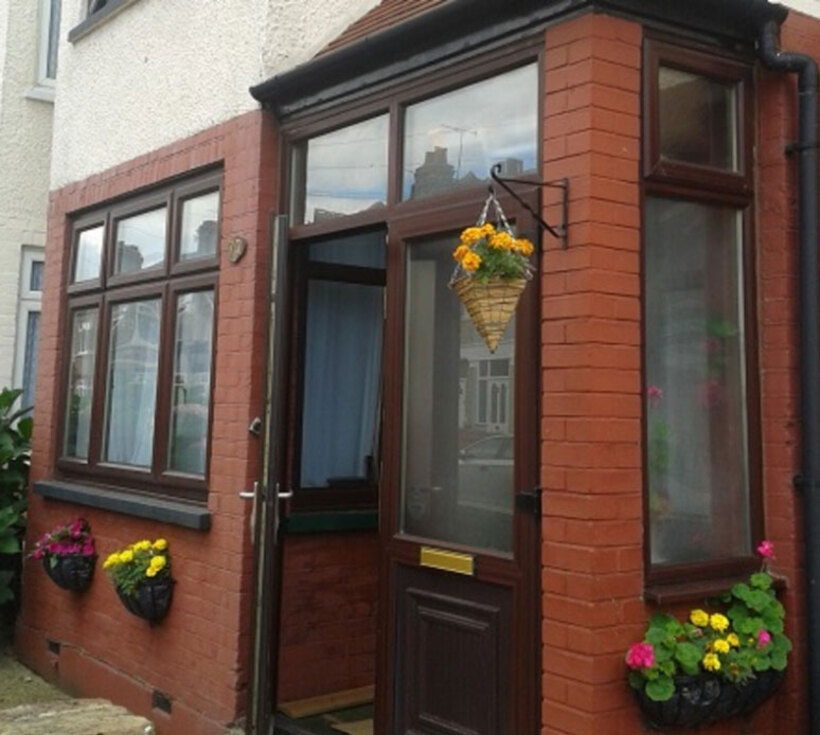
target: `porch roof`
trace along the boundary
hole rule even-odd
[[[719,41],[729,47],[751,49],[757,26],[762,19],[784,20],[789,11],[785,7],[763,0],[693,0],[683,3],[677,0],[474,0],[385,0],[359,19],[313,59],[250,88],[251,94],[267,108],[286,118],[301,111],[322,106],[403,75],[419,71],[454,56],[484,51],[499,43],[507,43],[566,17],[589,11],[611,13],[634,18],[662,27],[681,29]]]

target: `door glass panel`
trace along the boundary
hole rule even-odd
[[[403,199],[415,199],[475,186],[488,180],[491,166],[501,162],[505,175],[512,176],[536,170],[538,86],[537,65],[529,65],[418,103],[407,108],[405,118],[403,185]]]
[[[491,355],[454,293],[448,287],[453,268],[451,255],[453,238],[442,238],[410,246],[408,256],[405,338],[401,531],[440,542],[448,542],[505,552],[512,551],[514,483],[514,387],[513,380],[515,319],[511,321],[495,353]]]
[[[97,338],[98,316],[98,309],[96,307],[74,311],[72,322],[65,434],[64,454],[68,457],[86,459],[88,455]]]

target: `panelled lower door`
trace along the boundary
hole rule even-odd
[[[449,284],[453,269],[452,253],[460,227],[470,225],[478,206],[453,209],[403,224],[390,233],[391,262],[388,304],[390,343],[387,377],[385,479],[391,478],[381,520],[386,552],[384,562],[386,625],[382,637],[379,732],[394,735],[522,735],[535,731],[539,650],[536,590],[538,515],[519,499],[536,486],[538,380],[537,281],[529,282],[517,312],[495,352],[490,353]]]

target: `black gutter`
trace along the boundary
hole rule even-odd
[[[330,102],[381,82],[425,68],[436,62],[490,48],[493,43],[513,41],[517,35],[528,33],[570,16],[590,11],[617,14],[672,28],[684,28],[736,46],[750,45],[756,31],[753,19],[761,10],[770,12],[773,7],[765,0],[659,0],[480,0],[450,0],[405,21],[372,34],[273,77],[251,88],[251,95],[282,118],[306,108]]]
[[[820,734],[820,447],[818,443],[820,436],[820,357],[818,323],[820,300],[818,296],[818,91],[818,65],[809,55],[779,51],[778,45],[778,26],[786,16],[785,10],[778,18],[761,22],[758,43],[758,56],[769,69],[798,73],[799,108],[798,113],[798,142],[790,148],[798,157],[798,224],[800,283],[801,474],[796,483],[803,493],[808,642],[808,679],[809,733]]]

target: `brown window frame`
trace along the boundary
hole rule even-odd
[[[748,448],[747,460],[750,537],[749,552],[742,556],[691,563],[652,564],[648,464],[648,423],[646,411],[642,411],[644,554],[645,583],[649,599],[665,600],[682,599],[691,594],[722,591],[725,580],[744,574],[758,566],[753,550],[763,533],[760,403],[757,333],[753,166],[754,123],[753,68],[751,61],[699,44],[688,45],[654,33],[644,41],[643,153],[642,207],[650,196],[734,207],[742,217],[743,309],[745,332],[746,424]],[[737,84],[737,118],[738,172],[731,172],[712,167],[662,159],[659,150],[659,116],[658,71],[661,65]],[[646,268],[642,261],[642,397],[646,395]],[[645,252],[646,243],[644,223],[643,247]]]
[[[213,402],[219,268],[218,246],[216,256],[179,261],[179,243],[181,231],[181,207],[189,198],[216,191],[220,195],[219,229],[222,222],[223,188],[221,171],[212,171],[180,180],[138,195],[115,201],[74,218],[70,223],[70,253],[65,300],[64,353],[66,357],[61,376],[57,470],[60,477],[74,481],[85,481],[123,489],[196,501],[207,500],[213,415]],[[102,456],[112,307],[119,303],[138,301],[153,297],[160,297],[160,314],[157,375],[151,467],[145,469],[105,462]],[[170,470],[168,466],[176,319],[175,304],[179,294],[206,290],[213,291],[215,307],[213,322],[205,471],[201,477]],[[77,310],[91,307],[98,309],[96,349],[87,460],[65,454],[67,407],[73,318]],[[120,219],[162,206],[166,206],[165,258],[162,265],[134,273],[114,275],[116,221]],[[99,277],[72,284],[79,232],[100,224],[105,226]]]
[[[433,212],[475,200],[477,193],[486,192],[486,181],[468,188],[416,199],[402,199],[402,161],[404,149],[404,114],[407,107],[533,63],[539,68],[538,87],[532,91],[540,101],[543,94],[543,36],[538,34],[515,45],[476,54],[465,64],[465,59],[449,60],[426,71],[424,76],[386,85],[364,98],[294,116],[283,124],[281,210],[297,217],[305,211],[304,174],[294,162],[308,140],[385,114],[389,115],[387,191],[386,206],[317,222],[291,224],[287,237],[295,253],[321,240],[379,229],[388,234],[397,224],[429,216]],[[303,363],[304,299],[302,293],[307,283],[306,258],[296,257],[292,267],[297,287],[292,295],[292,322],[288,421],[293,430],[287,451],[288,476],[292,482],[298,481],[301,456],[301,438],[302,390],[300,372]],[[290,507],[293,513],[325,511],[377,509],[379,504],[379,483],[383,481],[380,458],[376,460],[376,482],[359,488],[302,488],[295,484]],[[541,119],[539,114],[536,141],[536,162],[542,160]],[[380,419],[382,455],[387,430]],[[383,370],[387,369],[390,356],[385,352]],[[385,253],[388,260],[392,257],[389,244]],[[533,181],[537,182],[537,174],[527,174]]]

